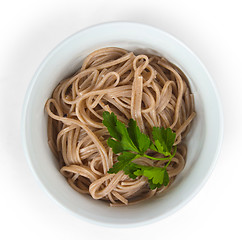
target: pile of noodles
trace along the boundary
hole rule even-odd
[[[189,131],[191,122],[195,116],[194,107],[194,99],[189,87],[187,78],[181,70],[164,58],[151,55],[138,55],[120,48],[109,47],[92,52],[84,61],[81,68],[71,77],[60,82],[53,92],[52,96],[46,103],[45,109],[48,114],[48,142],[50,147],[60,164],[60,171],[66,178],[71,187],[80,193],[89,194],[95,199],[107,200],[111,206],[117,206],[137,203],[163,191],[170,185],[185,166],[186,147],[182,141]],[[102,111],[114,112],[118,119],[127,125],[129,118],[135,119],[142,132],[150,135],[153,126],[170,127],[176,134],[177,153],[167,168],[170,180],[168,186],[153,190],[149,189],[147,178],[143,176],[131,179],[121,171],[116,174],[106,173],[117,160],[117,156],[107,144],[107,140],[110,136],[107,129],[102,123]],[[163,167],[168,161],[156,161],[145,158],[135,159],[136,163],[150,166]],[[148,155],[160,158],[164,156],[150,150]]]

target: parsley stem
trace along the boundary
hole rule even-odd
[[[175,146],[173,153],[169,158],[171,159],[169,161],[165,166],[166,169],[169,165],[172,159],[175,155],[177,150],[177,146]]]
[[[161,158],[157,158],[144,154],[141,156],[154,160],[169,160],[170,158],[171,157]]]

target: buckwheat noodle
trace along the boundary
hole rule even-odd
[[[185,145],[182,141],[189,132],[191,122],[195,116],[194,105],[194,99],[189,87],[188,81],[184,73],[176,66],[164,58],[152,55],[138,55],[120,48],[110,47],[94,51],[85,59],[80,70],[70,77],[60,82],[53,92],[52,97],[47,100],[45,107],[48,116],[48,142],[50,147],[60,164],[60,171],[66,178],[71,187],[80,193],[91,195],[95,199],[107,200],[111,206],[119,206],[137,203],[162,192],[167,189],[184,167],[187,150]],[[117,160],[117,155],[112,153],[112,149],[107,146],[106,140],[110,137],[106,128],[102,123],[102,111],[114,112],[119,120],[127,124],[130,118],[135,119],[140,129],[145,133],[150,135],[153,126],[169,127],[176,132],[176,138],[177,152],[167,169],[171,181],[168,186],[153,190],[149,190],[147,179],[143,176],[131,179],[121,171],[116,174],[108,174],[107,172]],[[156,161],[145,158],[139,158],[134,162],[145,165],[163,167],[168,161]],[[147,154],[156,157],[163,157],[159,154],[151,151]]]

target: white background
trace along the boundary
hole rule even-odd
[[[242,239],[241,227],[242,199],[241,195],[242,183],[241,135],[242,101],[242,25],[242,18],[240,0],[225,1],[221,0],[156,0],[119,0],[99,0],[76,1],[72,0],[6,1],[0,0],[0,111],[0,170],[0,233],[1,239],[132,239],[235,239]],[[26,89],[36,69],[45,56],[61,41],[70,35],[83,28],[98,23],[116,20],[134,21],[149,24],[167,31],[182,41],[192,49],[204,63],[214,80],[220,94],[223,106],[224,116],[224,139],[220,156],[214,171],[206,184],[196,197],[183,208],[173,215],[161,221],[143,227],[124,229],[105,228],[87,223],[71,215],[52,201],[39,186],[32,174],[28,166],[22,149],[20,128],[21,110]]]

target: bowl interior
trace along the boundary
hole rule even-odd
[[[221,109],[216,91],[209,75],[200,61],[187,47],[171,36],[166,33],[149,26],[133,23],[123,23],[119,22],[94,26],[77,33],[65,40],[52,51],[43,62],[33,78],[26,95],[23,114],[23,136],[24,148],[31,167],[38,180],[51,197],[71,212],[92,222],[110,226],[132,226],[147,223],[166,216],[174,212],[194,196],[206,180],[214,165],[222,139],[222,119]],[[59,173],[56,161],[47,144],[47,116],[44,110],[45,103],[55,87],[61,80],[75,72],[80,67],[83,60],[93,50],[108,46],[120,47],[137,52],[154,53],[163,56],[181,68],[188,77],[190,81],[192,91],[195,97],[195,104],[197,115],[194,121],[190,132],[186,139],[188,149],[187,162],[185,168],[175,181],[167,192],[137,205],[119,208],[111,208],[104,201],[93,200],[90,196],[79,194],[70,187],[64,177]]]

